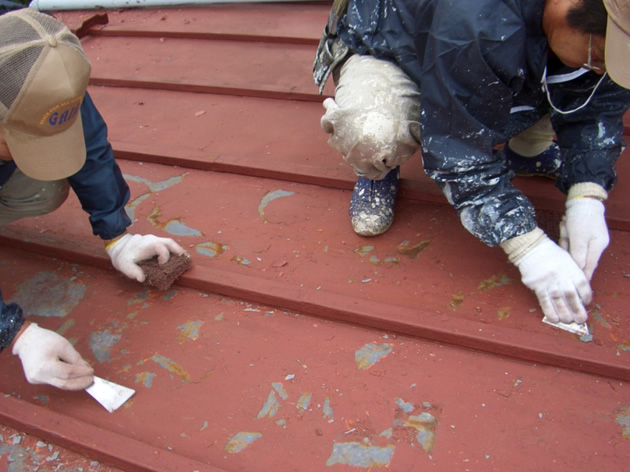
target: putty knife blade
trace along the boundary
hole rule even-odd
[[[94,375],[94,383],[85,390],[89,394],[101,404],[108,411],[112,413],[129,400],[136,390],[105,380]]]
[[[556,323],[550,322],[545,316],[542,321],[547,324],[569,332],[583,336],[590,334],[587,323],[579,324],[574,322],[570,323],[566,323],[558,322]]]

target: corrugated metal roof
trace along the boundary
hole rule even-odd
[[[82,43],[93,65],[90,93],[108,123],[112,145],[132,191],[132,231],[173,237],[192,253],[195,266],[167,293],[155,292],[114,273],[99,241],[92,237],[87,219],[74,197],[52,215],[16,222],[0,231],[0,274],[4,296],[21,299],[32,319],[69,337],[101,376],[138,390],[129,404],[110,415],[86,395],[25,384],[18,359],[6,354],[0,358],[3,396],[0,400],[1,421],[126,470],[314,471],[388,467],[392,470],[623,470],[629,455],[630,394],[628,389],[630,345],[627,304],[630,263],[626,188],[620,184],[607,205],[612,241],[593,282],[595,301],[590,310],[591,338],[583,338],[543,325],[535,297],[523,285],[501,251],[485,247],[466,232],[433,184],[423,175],[419,157],[405,166],[395,224],[385,235],[367,240],[352,233],[347,214],[354,173],[328,146],[318,123],[324,109],[311,78],[312,60],[329,7],[327,3],[217,5],[199,8],[56,13],[76,31],[85,25]],[[549,180],[521,179],[518,184],[539,208],[541,223],[553,234],[564,199]],[[629,164],[625,155],[620,161],[621,182]]]

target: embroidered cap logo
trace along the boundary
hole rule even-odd
[[[80,114],[80,108],[89,81],[90,65],[77,37],[70,32],[66,26],[52,17],[28,8],[0,15],[0,124],[13,159],[23,173],[38,180],[59,180],[70,176],[80,170],[85,161],[85,145]]]

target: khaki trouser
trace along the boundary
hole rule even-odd
[[[534,125],[513,138],[509,142],[509,146],[512,151],[525,157],[533,157],[539,155],[550,147],[553,141],[555,134],[550,120],[550,116],[547,114]]]
[[[69,188],[68,180],[50,181],[37,181],[25,175],[17,168],[10,178],[0,189],[0,226],[3,226],[23,217],[44,215],[58,208],[68,198]]]

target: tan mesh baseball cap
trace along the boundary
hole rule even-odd
[[[630,0],[604,0],[604,4],[608,13],[608,17],[605,48],[605,61],[606,69],[613,81],[626,88],[630,89]]]
[[[91,67],[78,39],[66,26],[52,17],[28,8],[0,15],[0,125],[12,157],[20,170],[28,176],[38,180],[58,180],[71,176],[81,169],[87,158],[81,118],[80,108],[88,83]]]

